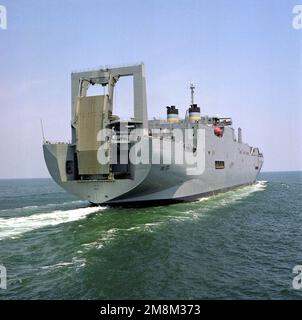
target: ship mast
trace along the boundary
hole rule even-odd
[[[194,93],[195,85],[192,83],[190,83],[191,97],[191,106],[193,106],[194,102]]]

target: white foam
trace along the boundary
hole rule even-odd
[[[98,244],[96,241],[94,241],[90,243],[85,243],[80,246],[82,246],[87,248],[94,247]]]
[[[206,201],[210,199],[210,197],[204,197],[199,199],[198,198],[197,202],[201,202]]]
[[[73,201],[66,202],[60,203],[51,203],[43,205],[36,205],[21,207],[6,209],[0,210],[0,212],[5,212],[18,211],[24,211],[38,209],[38,210],[58,207],[64,207],[72,205],[87,205],[88,202],[83,200],[75,200]]]
[[[265,188],[267,185],[268,181],[264,180],[258,180],[260,181],[256,181],[256,183],[252,186],[260,187],[261,188]]]
[[[52,265],[50,265],[42,266],[41,269],[56,269],[64,267],[73,266],[77,267],[75,268],[80,268],[85,266],[86,264],[86,260],[84,259],[80,259],[76,257],[73,257],[71,262],[60,262],[56,264]]]
[[[244,197],[249,195],[255,192],[261,191],[265,189],[267,186],[267,181],[257,181],[255,184],[238,189],[238,197]],[[232,191],[235,192],[236,192],[236,190]]]
[[[213,199],[215,197],[221,198],[222,197],[224,198],[222,202],[224,201],[224,200],[228,202],[230,200],[239,200],[255,192],[260,191],[265,189],[268,181],[257,181],[255,184],[247,186],[241,187],[237,189],[232,190],[225,193],[221,193],[208,197],[199,199],[197,202],[202,202],[204,201]]]
[[[71,262],[61,262],[53,265],[49,265],[41,267],[41,269],[54,269],[66,266],[73,265],[73,263]]]
[[[249,196],[256,192],[264,190],[267,186],[267,181],[257,181],[255,184],[238,188],[227,192],[221,193],[201,199],[194,203],[200,203],[203,199],[208,200],[202,205],[198,206],[198,208],[188,210],[184,213],[189,216],[190,219],[199,219],[207,213],[215,208],[219,208],[229,206],[241,201],[245,199]],[[174,217],[174,220],[181,222],[183,219],[180,217]]]
[[[29,216],[10,218],[0,218],[0,240],[10,237],[11,238],[18,236],[30,231],[41,228],[49,226],[53,226],[65,223],[76,221],[84,218],[88,215],[95,212],[105,209],[105,207],[88,207],[84,208],[81,208],[70,210],[63,211],[59,210],[48,213],[42,213],[36,214]]]
[[[119,229],[115,228],[111,228],[113,229],[110,229],[103,233],[100,239],[101,241],[106,242],[113,240],[118,232],[119,232]]]
[[[244,199],[254,193],[265,189],[267,185],[267,181],[257,181],[255,184],[236,189],[228,192],[227,193],[218,195],[218,197],[223,197],[221,204],[224,205],[232,204],[233,203]]]

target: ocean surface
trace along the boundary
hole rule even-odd
[[[293,290],[292,283],[294,275],[292,270],[295,265],[302,265],[302,172],[261,173],[257,184],[192,202],[165,206],[131,209],[102,207],[92,207],[61,190],[51,179],[0,180],[0,264],[6,267],[8,275],[7,290],[0,289],[0,299],[302,299],[302,290]]]

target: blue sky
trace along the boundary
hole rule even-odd
[[[129,0],[94,1],[60,0],[0,0],[0,4],[7,6],[8,18],[8,30],[0,30],[0,148],[1,152],[0,167],[0,178],[37,177],[47,177],[48,173],[43,160],[41,142],[40,118],[43,119],[46,137],[51,140],[66,141],[70,139],[70,72],[105,65],[117,65],[144,61],[146,67],[149,119],[154,116],[165,118],[165,105],[176,104],[184,116],[190,97],[188,87],[190,80],[197,84],[196,99],[204,114],[233,117],[234,128],[243,127],[243,140],[251,145],[259,146],[265,156],[264,171],[292,170],[302,170],[302,30],[292,29],[293,7],[298,1],[272,0],[226,0],[222,1],[204,0],[143,1]],[[128,91],[129,83],[124,79],[117,94],[116,109],[123,117],[130,112],[131,95]]]

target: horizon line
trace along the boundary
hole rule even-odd
[[[27,177],[15,178],[13,177],[9,178],[4,178],[0,177],[0,180],[18,180],[35,179],[52,179],[52,177],[50,176],[46,176],[44,177]],[[302,169],[298,170],[283,170],[267,171],[260,172],[260,174],[263,173],[277,173],[294,172],[302,172]]]

